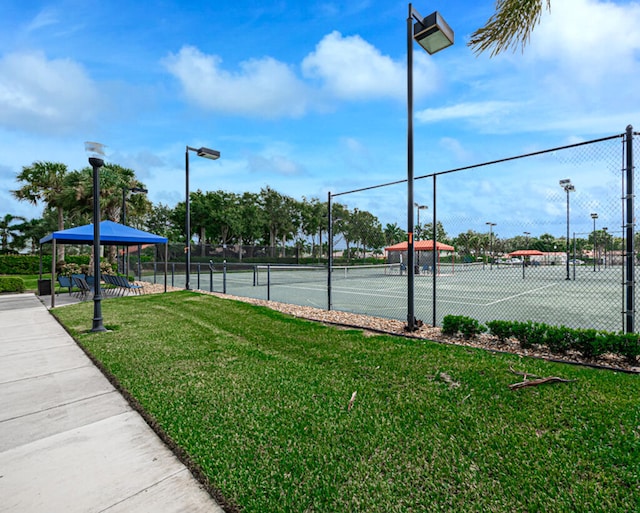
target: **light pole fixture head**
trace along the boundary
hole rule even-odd
[[[219,151],[210,149],[205,147],[202,147],[198,149],[197,148],[196,152],[199,157],[208,158],[206,159],[216,160],[220,158],[220,153]]]
[[[415,22],[413,37],[418,44],[431,55],[449,46],[453,45],[454,41],[454,32],[440,15],[437,11]]]
[[[147,194],[148,192],[148,190],[144,188],[140,187],[131,187],[133,188],[129,188],[129,191],[135,194],[138,193]]]
[[[559,181],[560,186],[567,192],[566,193],[575,191],[575,186],[572,184],[570,179],[563,179]]]
[[[594,219],[594,220],[598,218],[598,214],[596,213],[592,213],[590,214],[592,219]]]

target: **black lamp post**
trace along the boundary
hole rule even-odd
[[[566,237],[566,280],[570,280],[570,268],[569,264],[570,256],[570,212],[570,193],[576,190],[570,179],[563,179],[559,181],[559,185],[565,190],[566,194],[566,228],[567,232]]]
[[[598,214],[596,213],[590,213],[591,217],[593,220],[593,271],[596,272],[596,262],[597,254],[596,233],[596,219],[598,218]]]
[[[414,279],[415,275],[414,260],[414,198],[413,187],[414,183],[413,120],[413,38],[425,50],[431,55],[453,44],[454,40],[454,33],[437,11],[424,18],[408,3],[407,32],[407,96],[408,118],[407,145],[407,183],[408,187],[407,208],[407,235],[408,241],[407,252],[408,296],[407,331],[415,331],[416,327],[414,296]],[[435,253],[435,239],[434,241],[434,255]]]
[[[186,194],[185,234],[186,238],[185,252],[186,256],[186,278],[185,289],[190,290],[190,276],[191,254],[190,241],[191,237],[190,214],[190,203],[189,180],[189,151],[197,152],[195,153],[201,157],[213,160],[220,158],[220,152],[218,151],[203,147],[199,148],[194,148],[186,146],[185,156]]]
[[[89,156],[89,162],[93,170],[93,229],[94,233],[93,242],[94,274],[94,293],[93,297],[94,309],[92,332],[102,332],[107,331],[103,324],[101,305],[101,287],[100,250],[100,223],[101,219],[100,206],[100,188],[99,175],[100,169],[104,164],[104,147],[102,144],[93,142],[85,142],[85,150]]]

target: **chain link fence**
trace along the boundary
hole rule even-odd
[[[634,193],[638,185],[633,170],[633,157],[638,151],[638,135],[629,128],[627,133],[505,159],[416,177],[414,181],[414,269],[407,269],[409,245],[404,227],[407,220],[407,180],[328,195],[328,265],[318,262],[299,267],[300,254],[292,254],[292,260],[268,263],[267,253],[249,262],[214,261],[192,265],[192,287],[224,293],[405,320],[412,300],[416,319],[439,326],[446,315],[465,315],[485,323],[492,320],[516,320],[613,331],[635,331],[635,218]],[[173,264],[171,283],[180,287],[180,264]],[[385,219],[385,225],[372,230],[372,220]]]

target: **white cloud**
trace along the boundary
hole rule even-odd
[[[57,24],[59,22],[59,18],[57,14],[53,9],[49,8],[45,8],[39,12],[33,19],[26,27],[27,32],[34,31],[48,26]]]
[[[326,90],[335,97],[350,100],[367,100],[375,98],[394,98],[402,100],[406,97],[406,63],[402,61],[394,61],[391,57],[384,55],[375,47],[357,35],[344,37],[339,32],[334,31],[323,38],[317,45],[314,51],[303,60],[302,67],[305,76],[320,80]],[[414,70],[416,88],[415,92],[416,96],[424,95],[437,87],[438,73],[430,59],[416,54]]]
[[[462,103],[446,107],[432,109],[431,108],[416,112],[415,116],[418,121],[425,123],[468,118],[497,118],[508,115],[511,109],[518,106],[515,103],[503,101],[485,101],[487,102]]]
[[[611,80],[611,75],[628,75],[637,76],[638,63],[637,56],[640,45],[640,32],[636,29],[640,23],[640,3],[619,4],[594,0],[565,0],[561,2],[554,2],[550,13],[545,15],[539,27],[534,30],[530,46],[524,52],[532,59],[556,62],[566,73],[578,78],[584,83],[596,83],[606,80]]]
[[[42,52],[9,53],[0,59],[0,125],[10,129],[26,130],[41,133],[68,133],[86,125],[92,119],[99,108],[99,94],[93,82],[80,65],[69,59],[60,59],[48,60]]]
[[[270,57],[241,62],[239,72],[233,73],[221,68],[222,59],[214,55],[207,55],[192,46],[185,46],[176,55],[172,54],[165,61],[165,66],[180,82],[188,99],[202,107],[217,111],[265,118],[290,117],[301,116],[307,110],[309,92],[305,86],[295,75],[289,66]]]

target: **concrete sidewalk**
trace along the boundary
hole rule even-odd
[[[36,297],[32,294],[0,295],[0,512],[159,512],[223,512],[183,465],[113,387]]]

